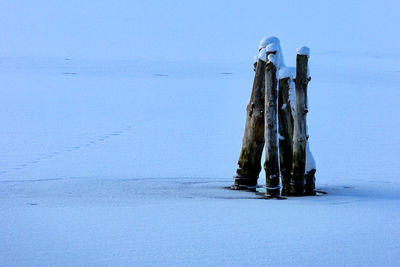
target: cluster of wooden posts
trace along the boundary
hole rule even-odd
[[[295,76],[278,78],[277,72],[279,67],[270,55],[278,56],[279,51],[271,46],[265,50],[265,57],[259,57],[255,65],[255,76],[251,95],[247,110],[247,117],[241,152],[239,158],[237,171],[234,177],[235,181],[231,189],[244,190],[256,190],[258,177],[261,170],[261,164],[262,152],[265,145],[265,160],[264,167],[266,175],[266,198],[277,198],[281,196],[299,196],[315,194],[315,169],[306,173],[306,143],[308,138],[306,127],[306,115],[308,111],[307,100],[307,86],[311,79],[308,74],[309,49],[303,46],[297,50]],[[295,86],[295,93],[294,116],[289,98],[290,85],[294,82]],[[280,184],[280,177],[282,182],[282,188]]]

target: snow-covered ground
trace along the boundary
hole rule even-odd
[[[212,3],[205,1],[189,4],[125,1],[112,4],[103,1],[93,4],[71,1],[57,5],[51,1],[1,2],[3,13],[0,29],[4,36],[0,42],[0,266],[291,266],[400,266],[400,110],[397,103],[400,98],[400,38],[396,33],[400,27],[399,4],[394,1],[351,3],[322,4],[318,2],[298,4],[287,1],[272,3]],[[279,201],[256,199],[254,194],[222,189],[233,182],[245,121],[245,111],[253,79],[252,58],[257,52],[258,41],[266,34],[280,37],[287,65],[294,65],[296,47],[306,45],[311,48],[308,121],[311,145],[317,164],[317,188],[329,192],[325,196],[296,198]],[[284,10],[293,22],[280,21],[271,27],[261,27],[266,17],[256,12],[273,7],[276,11],[267,15],[277,19]],[[310,21],[300,21],[298,11],[309,11]],[[293,25],[294,21],[307,32],[299,33]],[[262,172],[260,183],[266,178]]]

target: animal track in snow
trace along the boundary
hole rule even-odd
[[[64,149],[60,151],[54,151],[46,154],[24,163],[22,163],[10,169],[11,170],[17,171],[22,170],[32,165],[35,165],[46,159],[49,159],[63,154],[67,152],[71,152],[79,150],[82,148],[89,147],[96,144],[100,144],[109,139],[116,136],[119,136],[125,133],[130,131],[132,128],[132,126],[128,126],[121,130],[113,131],[112,133],[104,135],[99,138],[90,140],[87,142],[81,145],[77,145]],[[10,170],[0,170],[0,175],[6,174]],[[135,126],[139,126],[139,124],[135,124]]]

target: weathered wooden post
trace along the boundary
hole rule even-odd
[[[307,132],[306,153],[306,163],[305,184],[305,195],[316,195],[315,186],[315,180],[316,166],[315,161],[310,149],[310,145],[308,139],[309,139],[308,132]]]
[[[305,177],[305,195],[316,195],[315,186],[315,177],[316,169],[309,170],[311,171],[306,172]]]
[[[289,100],[289,96],[290,86],[294,84],[292,80],[293,78],[293,68],[286,68],[279,70],[279,86],[278,107],[279,129],[279,150],[280,166],[280,170],[282,185],[282,189],[281,196],[290,196],[290,186],[292,170],[293,158],[293,120],[291,104]]]
[[[234,177],[235,180],[232,189],[242,190],[255,189],[261,168],[261,160],[264,143],[264,112],[265,80],[264,74],[265,72],[265,63],[263,60],[259,59],[256,65],[256,69],[251,96],[247,108],[247,114],[245,130],[242,142],[242,146],[238,162],[238,168]]]
[[[293,175],[291,181],[291,187],[290,194],[294,196],[300,196],[304,194],[304,179],[306,159],[306,115],[308,111],[307,102],[307,85],[311,78],[308,77],[308,69],[309,47],[301,47],[297,49],[296,67],[295,90],[295,98],[296,96],[295,105],[294,125],[293,140]]]
[[[266,47],[266,60],[265,83],[265,141],[266,145],[265,152],[265,162],[264,166],[266,174],[266,197],[279,197],[280,193],[279,178],[279,161],[278,152],[277,129],[277,68],[276,64],[277,60],[276,56],[278,50],[275,44],[271,44]]]

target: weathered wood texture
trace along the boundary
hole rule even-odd
[[[266,145],[265,150],[265,161],[264,166],[266,174],[266,192],[267,196],[280,196],[279,175],[279,159],[278,152],[277,129],[277,67],[271,62],[267,62],[265,74],[265,141]],[[267,57],[268,59],[268,52]]]
[[[305,174],[305,195],[314,195],[316,194],[315,189],[315,177],[316,169],[313,169],[309,171]]]
[[[307,86],[309,81],[307,73],[308,63],[308,56],[298,54],[296,60],[296,68],[295,91],[296,98],[295,105],[293,140],[293,175],[291,181],[291,188],[290,195],[299,196],[304,194],[304,179],[306,159],[306,115],[308,111],[307,102]]]
[[[265,61],[259,60],[256,66],[256,71],[252,91],[249,103],[247,107],[247,114],[245,130],[242,142],[242,146],[238,162],[238,167],[236,175],[234,176],[235,180],[234,185],[237,189],[245,189],[249,186],[256,186],[260,171],[261,171],[261,160],[264,143],[264,107],[265,85]]]
[[[279,124],[279,147],[280,169],[281,178],[282,186],[282,195],[287,197],[290,193],[290,183],[292,174],[293,154],[293,118],[289,98],[290,82],[292,82],[290,77],[279,80],[278,112]]]

